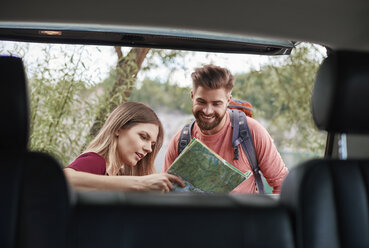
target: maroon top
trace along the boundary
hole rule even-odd
[[[106,163],[104,158],[96,153],[92,152],[90,152],[82,154],[78,157],[69,165],[65,168],[71,168],[77,171],[87,172],[89,173],[101,175],[106,175]]]

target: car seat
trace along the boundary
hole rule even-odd
[[[0,56],[0,63],[0,102],[1,106],[0,111],[1,118],[0,125],[0,155],[2,159],[0,163],[1,173],[0,187],[1,195],[0,214],[1,218],[0,225],[0,247],[65,247],[66,231],[68,221],[69,207],[68,188],[60,164],[52,157],[43,153],[28,151],[27,147],[29,134],[29,113],[26,78],[22,60],[16,57]]]
[[[342,150],[342,159],[325,158],[308,161],[292,169],[283,184],[280,200],[292,213],[297,245],[297,247],[319,248],[340,247],[369,247],[369,159],[355,159],[347,158]],[[328,55],[318,71],[312,98],[312,108],[314,121],[319,129],[344,136],[346,134],[369,134],[369,54],[357,52],[339,51]]]

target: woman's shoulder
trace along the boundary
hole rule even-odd
[[[71,168],[78,171],[81,171],[95,174],[104,175],[106,174],[106,162],[104,158],[100,155],[96,153],[92,152],[88,152],[82,154],[75,159],[71,164],[67,166],[67,168]]]
[[[87,153],[82,153],[81,155],[76,158],[77,159],[96,159],[105,161],[105,159],[100,155],[94,152],[85,152]]]

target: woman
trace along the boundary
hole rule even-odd
[[[96,137],[91,142],[84,153],[80,155],[77,159],[64,169],[65,175],[74,188],[81,189],[111,190],[130,191],[154,191],[167,192],[171,190],[173,181],[178,184],[184,186],[183,182],[177,177],[168,173],[155,174],[154,160],[163,143],[163,128],[161,123],[157,116],[152,109],[142,103],[134,102],[128,102],[120,105],[111,113]]]

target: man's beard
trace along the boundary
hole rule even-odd
[[[219,114],[215,112],[211,115],[206,115],[201,111],[194,112],[192,109],[192,111],[194,116],[196,120],[197,124],[201,130],[211,130],[218,126],[222,120],[226,113],[226,111],[225,110],[221,117]],[[200,115],[206,116],[209,117],[215,117],[215,118],[212,122],[208,122],[202,121]]]

